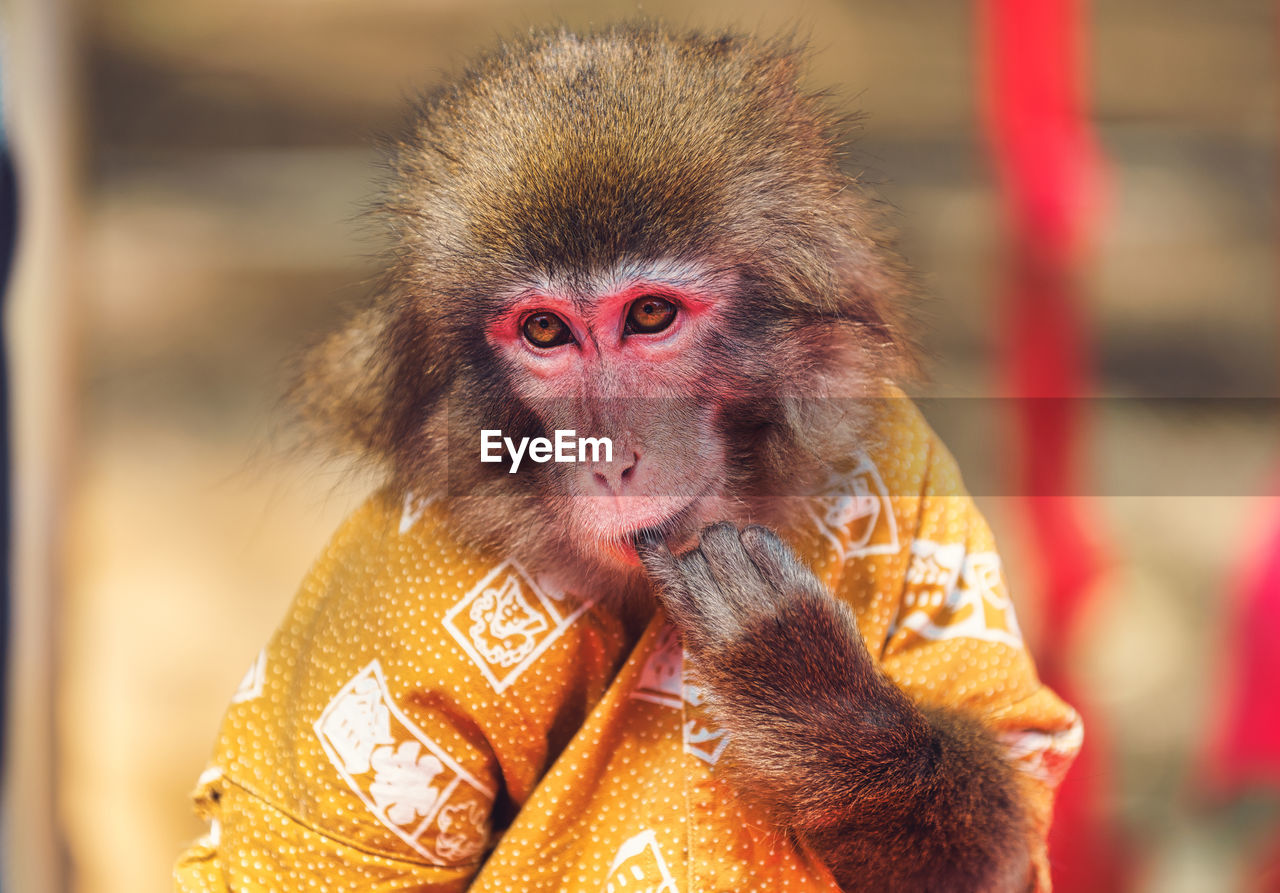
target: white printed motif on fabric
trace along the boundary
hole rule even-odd
[[[727,731],[717,727],[708,715],[704,705],[705,698],[702,689],[685,679],[684,653],[679,633],[674,626],[668,623],[658,633],[652,651],[646,660],[634,689],[630,694],[631,698],[650,702],[674,709],[684,709],[685,719],[682,729],[683,750],[714,766],[731,738]]]
[[[1060,731],[1050,733],[1031,730],[1001,733],[998,737],[1006,749],[1009,759],[1022,771],[1054,788],[1060,784],[1083,744],[1083,722],[1077,713],[1071,725]]]
[[[859,454],[851,470],[841,473],[833,473],[822,490],[810,502],[808,509],[819,530],[830,542],[842,561],[873,555],[895,555],[900,548],[897,524],[888,490],[878,470],[866,454]]]
[[[495,792],[464,769],[399,710],[389,692],[380,663],[375,659],[355,676],[333,698],[313,726],[324,751],[339,774],[375,817],[413,850],[435,864],[451,865],[471,858],[483,849],[487,840],[485,821]]]
[[[645,830],[622,843],[609,868],[607,877],[601,888],[602,893],[680,893],[678,888],[664,860],[654,830]]]
[[[911,546],[911,559],[905,576],[905,589],[899,615],[890,634],[902,628],[910,629],[925,638],[933,640],[968,638],[1001,643],[1020,649],[1023,642],[1013,605],[1004,582],[998,553],[987,551],[966,554],[963,544],[941,544],[928,540],[915,540]]]
[[[421,518],[425,511],[435,500],[435,496],[431,494],[419,497],[412,491],[406,490],[403,499],[401,516],[398,527],[398,533],[402,536],[409,532]]]
[[[221,780],[223,776],[223,771],[219,766],[213,765],[205,768],[198,777],[197,782],[197,787],[201,788],[212,785]]]
[[[507,560],[494,569],[473,589],[444,615],[443,625],[477,666],[496,692],[502,693],[579,617],[592,605],[592,601],[579,602],[569,614],[562,614],[558,603],[565,599],[564,593],[545,590],[514,560]]]
[[[264,649],[257,656],[238,686],[231,699],[231,703],[238,704],[255,699],[262,694],[265,681],[267,657]]]
[[[664,625],[658,633],[653,650],[645,662],[635,688],[629,696],[633,698],[648,701],[676,709],[680,708],[683,702],[683,650],[679,634],[675,627],[669,623]]]
[[[720,728],[710,719],[704,706],[704,695],[702,689],[696,685],[685,683],[684,696],[687,705],[686,714],[687,718],[683,728],[683,747],[686,752],[693,755],[714,766],[722,755],[730,740],[728,731]]]

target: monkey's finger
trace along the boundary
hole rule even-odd
[[[720,522],[701,531],[699,551],[704,555],[727,608],[737,615],[739,624],[751,616],[770,611],[778,596],[778,591],[758,570],[742,543],[738,529],[732,524]]]
[[[716,584],[704,557],[696,551],[680,556],[674,556],[663,542],[649,538],[644,540],[638,537],[635,542],[637,553],[650,578],[655,584],[657,592],[670,620],[684,633],[686,644],[695,650],[705,647],[719,636],[715,634],[732,622],[732,617],[726,616],[716,592]]]
[[[706,527],[700,533],[699,549],[707,559],[713,576],[723,586],[738,579],[757,580],[763,579],[752,562],[743,545],[737,527],[731,523],[721,521]]]
[[[641,530],[632,537],[632,544],[641,563],[649,577],[659,583],[669,579],[673,580],[681,576],[679,565],[674,555],[661,537],[649,530]]]
[[[760,525],[753,525],[744,529],[740,538],[743,547],[760,574],[773,585],[783,592],[796,592],[813,588],[817,582],[810,569],[799,560],[791,549],[774,531]]]

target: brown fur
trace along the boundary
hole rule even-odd
[[[877,893],[1024,893],[1030,881],[1029,828],[1015,773],[983,726],[952,709],[916,707],[874,664],[848,607],[834,598],[774,533],[756,526],[742,531],[721,523],[703,531],[700,548],[677,558],[655,543],[641,553],[673,621],[682,630],[691,665],[720,724],[731,734],[727,767],[741,795],[756,802],[820,854],[844,889]]]
[[[573,574],[585,586],[646,592],[649,580],[598,561],[560,521],[566,498],[551,466],[516,475],[472,461],[476,431],[541,434],[539,415],[515,397],[512,377],[483,335],[513,290],[553,277],[583,281],[620,263],[712,261],[736,285],[702,380],[689,382],[690,398],[717,403],[735,523],[761,519],[785,527],[787,509],[833,458],[846,456],[864,431],[860,413],[831,398],[864,398],[910,368],[910,351],[900,323],[906,279],[887,243],[876,206],[839,166],[838,121],[820,98],[799,88],[800,49],[789,41],[760,41],[731,34],[674,33],[650,22],[579,35],[549,30],[513,40],[419,104],[407,133],[391,147],[390,176],[379,208],[391,231],[388,271],[374,305],[312,354],[298,392],[308,413],[343,445],[373,458],[401,486],[441,494],[461,538]],[[742,566],[733,598],[711,582],[689,578],[687,560],[641,552],[723,722],[733,733],[740,786],[824,857],[848,888],[876,891],[1016,890],[1027,878],[1026,828],[1011,771],[984,730],[963,716],[922,712],[876,670],[849,615],[777,541],[775,575],[766,588]],[[712,527],[693,556],[728,555],[731,526]]]
[[[298,391],[305,411],[343,445],[372,457],[402,484],[423,491],[447,491],[460,534],[482,546],[574,557],[579,574],[597,570],[555,524],[553,473],[507,476],[488,466],[449,461],[451,430],[469,453],[479,427],[533,430],[537,424],[513,397],[480,333],[505,291],[539,275],[580,276],[622,260],[711,259],[742,282],[737,314],[719,349],[728,386],[744,396],[725,416],[736,421],[728,441],[743,447],[733,463],[740,519],[785,523],[774,495],[798,493],[826,462],[858,437],[857,413],[814,427],[831,409],[829,397],[863,397],[908,367],[910,352],[898,318],[907,287],[901,266],[887,247],[878,209],[838,166],[838,120],[819,98],[800,89],[801,49],[786,40],[760,41],[732,34],[674,34],[653,23],[635,23],[580,36],[564,31],[531,32],[478,61],[459,81],[422,99],[405,134],[391,146],[390,175],[378,210],[392,233],[388,272],[374,306],[311,355]]]

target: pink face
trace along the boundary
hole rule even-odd
[[[724,288],[636,277],[601,285],[594,294],[543,287],[520,293],[487,331],[488,340],[513,372],[516,393],[539,417],[548,433],[568,428],[585,437],[609,437],[612,441],[612,459],[555,466],[553,476],[564,498],[555,502],[581,540],[626,563],[636,562],[630,539],[640,529],[656,528],[677,548],[715,514],[722,499],[725,450],[715,426],[718,401],[715,391],[696,384],[708,380],[704,347],[718,321]]]

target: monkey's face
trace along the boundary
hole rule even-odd
[[[779,505],[822,477],[822,462],[841,454],[857,413],[829,413],[834,423],[814,423],[828,394],[859,395],[900,363],[903,345],[894,321],[904,285],[878,224],[879,215],[838,163],[835,115],[798,85],[799,53],[785,42],[763,43],[731,36],[671,34],[655,25],[610,28],[586,39],[560,31],[529,35],[478,61],[458,83],[427,95],[389,157],[390,177],[379,205],[392,237],[389,269],[375,305],[314,352],[303,382],[306,410],[347,444],[378,459],[407,489],[447,493],[454,528],[465,541],[535,561],[626,575],[635,533],[651,529],[678,551],[709,521],[780,524]],[[501,431],[491,465],[477,453],[486,432]],[[577,438],[609,440],[612,455],[586,454]]]
[[[545,504],[559,515],[559,527],[569,532],[568,541],[618,562],[636,563],[632,539],[641,530],[656,531],[678,549],[705,523],[728,515],[731,478],[724,417],[734,393],[717,358],[724,337],[734,284],[730,278],[702,276],[688,267],[653,263],[640,270],[561,283],[546,283],[518,292],[485,332],[514,397],[533,414],[542,435],[562,448],[546,463],[525,462],[515,473],[537,475]]]

